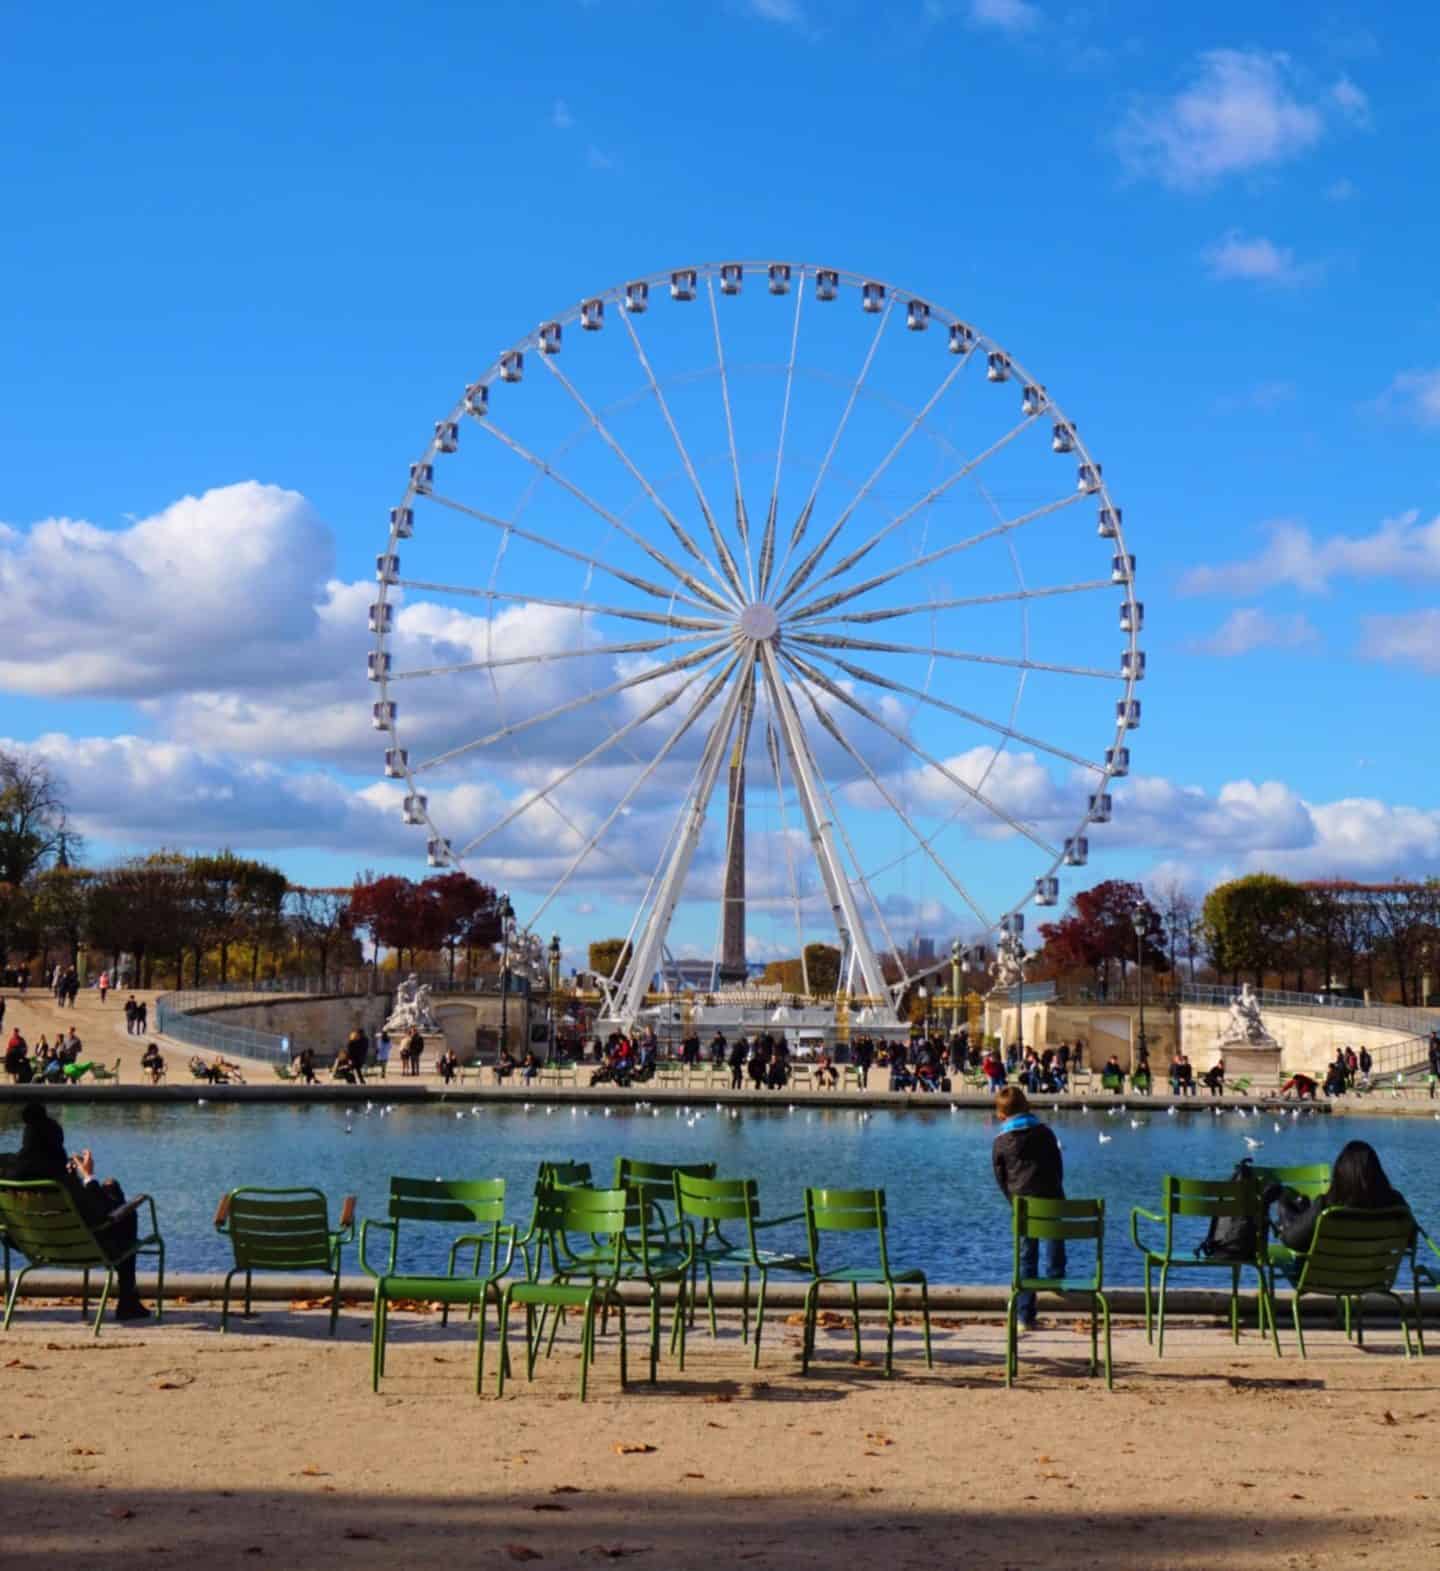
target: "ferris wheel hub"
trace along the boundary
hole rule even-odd
[[[755,642],[773,641],[778,635],[780,624],[777,612],[770,604],[755,601],[744,608],[739,616],[739,626],[742,633]]]

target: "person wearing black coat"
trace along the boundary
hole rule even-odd
[[[72,1159],[66,1153],[62,1126],[50,1117],[43,1103],[29,1102],[21,1115],[25,1126],[20,1150],[11,1166],[12,1177],[21,1181],[51,1180],[65,1186],[85,1222],[93,1229],[100,1245],[112,1259],[131,1250],[138,1236],[136,1209],[144,1198],[143,1194],[128,1203],[118,1182],[112,1178],[100,1183],[95,1179],[93,1156],[87,1148]],[[114,1263],[118,1293],[114,1314],[119,1322],[148,1318],[150,1312],[138,1296],[134,1255]]]
[[[998,1186],[1009,1201],[1016,1196],[1043,1199],[1064,1199],[1063,1158],[1056,1135],[1031,1112],[1026,1094],[1019,1086],[1008,1086],[996,1096],[995,1111],[1002,1124],[992,1146],[992,1165]],[[1066,1254],[1064,1239],[1045,1240],[1044,1277],[1059,1278],[1065,1276]],[[1029,1238],[1022,1241],[1020,1267],[1022,1276],[1035,1277],[1039,1269],[1041,1240]],[[1035,1328],[1037,1307],[1034,1292],[1021,1294],[1017,1306],[1019,1324],[1024,1331]]]
[[[731,1076],[731,1090],[739,1090],[743,1088],[744,1068],[748,1054],[748,1047],[745,1039],[742,1035],[730,1046],[728,1062]]]
[[[1277,1183],[1266,1188],[1262,1197],[1281,1242],[1298,1253],[1309,1251],[1320,1216],[1329,1206],[1372,1211],[1408,1207],[1404,1197],[1392,1187],[1375,1150],[1365,1141],[1352,1141],[1343,1147],[1333,1166],[1329,1188],[1317,1197],[1303,1197]]]

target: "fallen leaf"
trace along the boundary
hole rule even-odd
[[[384,1541],[381,1535],[368,1529],[348,1527],[343,1530],[343,1539],[355,1541]]]
[[[620,1544],[609,1546],[597,1544],[592,1547],[591,1552],[606,1558],[617,1559],[626,1556],[649,1552],[651,1546],[627,1546]]]
[[[883,1447],[889,1446],[894,1444],[893,1438],[881,1432],[867,1432],[865,1437],[867,1441],[875,1445]]]
[[[7,1361],[4,1367],[18,1369],[24,1371],[34,1371],[39,1367],[16,1358]]]
[[[1382,1421],[1385,1425],[1390,1426],[1396,1425],[1398,1421],[1392,1411],[1386,1409],[1382,1415]]]
[[[704,1474],[700,1472],[687,1472],[682,1475],[683,1479],[700,1480],[705,1478]]]
[[[728,1393],[709,1393],[703,1399],[704,1403],[709,1404],[718,1404],[729,1403],[734,1400],[733,1395]]]
[[[616,1441],[613,1450],[619,1455],[634,1454],[646,1454],[655,1452],[658,1448],[653,1444],[646,1442],[638,1442]]]
[[[10,1432],[5,1438],[17,1441],[33,1440],[35,1437],[34,1433],[23,1431]]]
[[[511,1559],[518,1561],[529,1561],[542,1559],[543,1555],[538,1551],[527,1545],[519,1543],[509,1543],[504,1546],[507,1553]]]
[[[160,1391],[185,1389],[193,1381],[189,1380],[174,1381],[169,1380],[152,1382],[153,1388]]]
[[[556,1502],[538,1502],[531,1506],[532,1511],[539,1512],[565,1512],[570,1508]]]
[[[69,1454],[73,1455],[90,1457],[103,1455],[104,1453],[97,1449],[82,1446],[78,1446],[71,1449]]]
[[[110,1517],[117,1520],[124,1520],[133,1518],[136,1514],[132,1508],[122,1506],[109,1509],[106,1514]]]
[[[328,1472],[319,1468],[312,1463],[301,1468],[299,1471],[300,1476],[319,1477],[327,1477],[331,1475]]]

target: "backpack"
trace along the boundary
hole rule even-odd
[[[1254,1262],[1258,1251],[1258,1234],[1256,1218],[1252,1216],[1211,1217],[1206,1237],[1196,1248],[1196,1253],[1206,1259],[1219,1261]],[[1237,1164],[1231,1176],[1235,1181],[1252,1177],[1253,1163],[1247,1157]]]

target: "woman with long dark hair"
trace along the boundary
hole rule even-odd
[[[1341,1207],[1366,1210],[1382,1210],[1407,1206],[1405,1199],[1390,1183],[1376,1152],[1367,1142],[1355,1140],[1345,1144],[1335,1161],[1328,1190],[1314,1198],[1302,1197],[1277,1185],[1266,1192],[1265,1199],[1271,1206],[1275,1228],[1284,1244],[1297,1252],[1309,1250],[1319,1216],[1328,1207]]]

